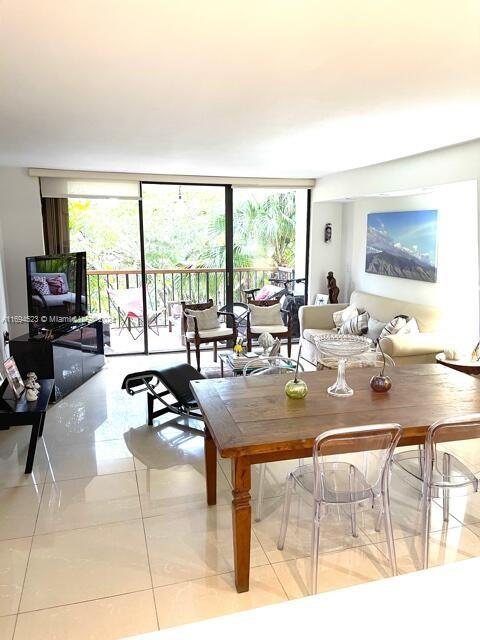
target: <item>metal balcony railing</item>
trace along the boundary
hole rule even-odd
[[[147,299],[149,310],[163,310],[156,321],[159,326],[166,326],[168,322],[169,303],[185,300],[192,302],[201,302],[212,298],[215,304],[220,307],[225,304],[226,280],[226,270],[218,268],[201,268],[183,269],[174,268],[170,269],[146,269]],[[108,288],[119,289],[137,288],[142,286],[141,269],[117,269],[113,270],[87,270],[88,313],[111,317],[112,328],[120,325],[120,315],[113,305],[107,292]],[[235,268],[233,276],[234,300],[245,302],[244,289],[260,287],[269,283],[269,279],[272,275],[272,268]]]

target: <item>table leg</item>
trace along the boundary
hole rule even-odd
[[[206,474],[206,480],[207,502],[208,505],[216,505],[216,500],[217,468],[216,469],[217,459],[217,451],[215,443],[207,427],[205,427],[204,450]]]
[[[43,413],[40,420],[40,427],[38,435],[39,438],[43,436],[44,425],[46,416],[46,413]]]
[[[244,458],[241,457],[232,459],[232,478],[233,490],[232,513],[233,535],[235,581],[237,592],[241,593],[249,590],[250,553],[251,533],[251,508],[250,499],[251,477],[251,464]]]
[[[41,427],[41,416],[39,415],[35,420],[32,426],[31,436],[27,456],[27,460],[25,470],[26,475],[32,472],[36,448],[37,440],[38,439]]]

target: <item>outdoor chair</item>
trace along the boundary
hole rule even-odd
[[[188,419],[204,421],[190,388],[190,381],[204,379],[204,376],[189,364],[179,364],[159,370],[151,370],[136,372],[127,375],[122,382],[122,387],[129,395],[133,396],[139,393],[147,392],[147,406],[148,424],[152,425],[155,418],[168,413],[172,413],[187,419],[187,424],[177,424],[179,429],[204,436],[204,430],[193,427],[188,423]],[[161,403],[162,407],[156,410],[154,406],[156,400]],[[173,401],[167,402],[168,396],[173,397]]]
[[[120,328],[119,335],[126,328],[135,341],[143,334],[143,291],[141,287],[139,288],[117,289],[107,288],[107,293],[111,304],[118,313],[120,321]],[[157,321],[158,316],[165,311],[165,307],[157,309],[147,309],[147,326],[157,335],[159,335]]]
[[[237,330],[235,314],[231,312],[218,310],[211,298],[207,302],[194,304],[182,302],[183,314],[183,332],[185,336],[185,340],[187,355],[187,362],[191,365],[191,345],[195,346],[197,369],[200,372],[200,348],[201,344],[213,343],[213,350],[214,362],[217,362],[217,350],[219,342],[224,342],[231,340],[235,341],[237,337]],[[232,326],[228,328],[225,324],[221,324],[218,319],[221,315],[230,318]]]

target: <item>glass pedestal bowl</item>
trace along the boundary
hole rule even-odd
[[[353,389],[347,384],[345,376],[346,365],[349,358],[361,355],[370,349],[372,343],[370,339],[361,336],[349,335],[322,335],[315,338],[316,347],[321,353],[334,358],[338,359],[338,373],[336,382],[327,389],[328,394],[337,397],[348,397],[354,394]]]

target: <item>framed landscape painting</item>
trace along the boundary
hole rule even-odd
[[[416,211],[385,212],[368,214],[367,230],[366,263],[365,269],[367,273],[416,280],[433,283],[437,282],[437,210],[420,210]]]

